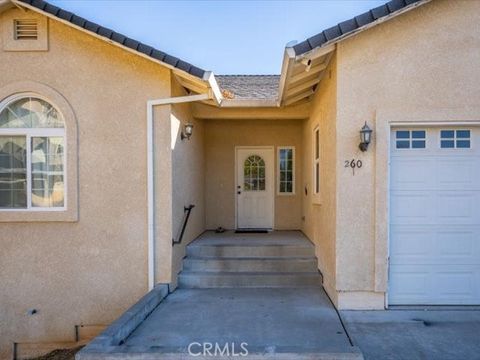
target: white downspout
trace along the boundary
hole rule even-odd
[[[148,230],[148,289],[149,291],[153,289],[155,285],[155,181],[154,160],[155,162],[154,145],[154,118],[153,114],[154,106],[170,105],[177,103],[183,103],[208,100],[211,99],[210,94],[200,94],[198,95],[193,95],[151,100],[147,100],[147,186]]]

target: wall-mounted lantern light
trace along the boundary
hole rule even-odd
[[[189,140],[193,132],[193,124],[189,123],[188,123],[184,125],[184,129],[181,133],[181,140],[187,139],[188,140]]]
[[[372,131],[369,127],[366,122],[365,123],[361,130],[360,131],[360,137],[361,143],[360,141],[359,147],[362,152],[365,152],[368,148],[369,143],[370,145],[371,139]]]

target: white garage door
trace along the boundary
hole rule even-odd
[[[390,201],[390,255],[389,304],[471,305],[480,304],[480,130],[474,127],[394,129],[391,134]]]

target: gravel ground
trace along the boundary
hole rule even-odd
[[[29,359],[31,360],[74,360],[75,356],[76,353],[81,350],[82,346],[70,349],[58,349],[39,357]]]

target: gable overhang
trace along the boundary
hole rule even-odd
[[[142,52],[137,49],[126,46],[123,44],[101,35],[92,30],[90,30],[71,22],[42,9],[41,6],[35,6],[35,1],[31,3],[20,0],[0,0],[0,13],[14,7],[33,11],[91,36],[136,55],[158,64],[170,70],[183,87],[185,87],[189,94],[209,94],[209,100],[207,101],[217,105],[221,104],[222,96],[219,87],[212,72],[199,69],[194,74],[161,60]],[[179,65],[188,64],[180,60],[178,62]],[[100,26],[92,23],[96,27]],[[44,2],[37,1],[40,4]],[[156,50],[152,48],[152,51]],[[104,29],[110,31],[109,29]]]
[[[324,75],[336,48],[336,44],[333,43],[314,50],[309,58],[296,55],[293,47],[287,47],[285,50],[281,76],[279,86],[278,106],[287,106],[304,102],[308,102],[311,97],[315,92]]]
[[[278,106],[287,106],[310,101],[325,74],[338,43],[342,41],[409,11],[430,2],[431,0],[415,1],[389,14],[367,23],[362,26],[356,27],[349,31],[348,30],[326,42],[321,45],[305,51],[294,49],[300,46],[295,43],[288,45],[285,49],[281,75],[279,86]],[[349,21],[356,21],[355,18]]]

